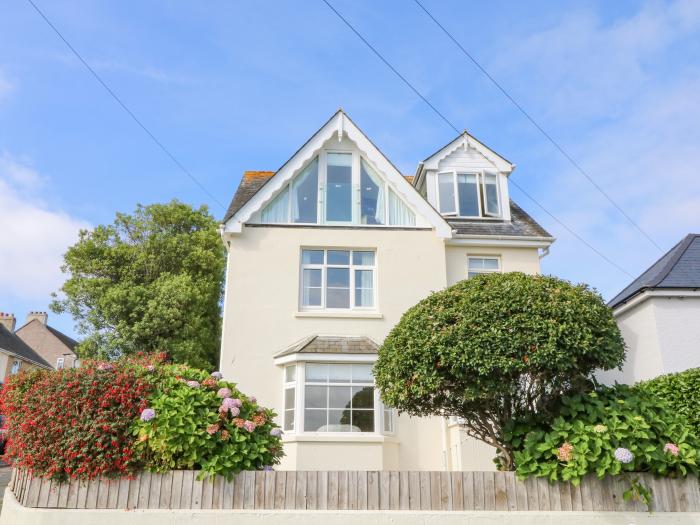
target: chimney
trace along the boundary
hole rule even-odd
[[[0,312],[0,324],[2,325],[11,332],[14,333],[16,323],[16,319],[13,313],[4,313]]]
[[[26,323],[28,323],[35,319],[39,321],[43,325],[47,325],[48,316],[47,312],[37,311],[30,311],[27,316]]]

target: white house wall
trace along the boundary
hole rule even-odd
[[[650,299],[654,306],[659,346],[661,350],[661,360],[664,373],[680,372],[689,368],[700,367],[700,296],[692,297],[654,297]]]

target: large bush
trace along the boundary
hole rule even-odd
[[[594,370],[618,368],[625,356],[623,341],[610,310],[599,295],[584,285],[574,285],[553,277],[508,273],[478,276],[431,295],[407,311],[382,344],[374,373],[385,403],[411,415],[460,416],[468,434],[497,448],[501,468],[513,468],[513,449],[504,437],[503,430],[508,421],[533,413],[546,413],[562,395],[587,389]]]
[[[6,418],[8,442],[6,456],[15,466],[29,469],[36,475],[60,480],[68,478],[91,479],[98,475],[117,477],[131,474],[141,469],[158,470],[185,468],[229,476],[241,470],[261,469],[278,463],[282,453],[280,430],[273,422],[275,413],[258,405],[255,399],[241,394],[232,383],[221,380],[220,376],[184,366],[163,364],[160,357],[122,359],[115,362],[88,361],[82,368],[54,371],[35,371],[11,377],[3,388],[0,407]]]
[[[577,484],[585,474],[594,473],[600,477],[628,472],[649,472],[665,476],[684,476],[689,473],[697,473],[697,457],[700,441],[685,417],[677,413],[665,403],[644,392],[622,385],[612,388],[602,387],[590,393],[564,397],[555,417],[550,420],[530,420],[510,423],[505,434],[516,450],[515,457],[519,477],[546,477],[552,480],[569,480]]]
[[[700,368],[694,368],[678,373],[664,375],[638,384],[637,388],[646,392],[658,399],[664,400],[677,412],[683,415],[688,419],[696,434],[700,436]]]

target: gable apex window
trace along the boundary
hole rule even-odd
[[[358,151],[341,151],[323,150],[315,157],[288,182],[284,184],[277,194],[260,212],[260,222],[264,224],[309,224],[384,226],[416,226],[416,217],[414,212],[370,163]]]
[[[463,217],[501,217],[500,197],[498,183],[498,176],[494,173],[476,173],[448,171],[437,173],[437,191],[439,212],[444,215]]]

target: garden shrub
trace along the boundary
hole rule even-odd
[[[560,396],[592,388],[590,381],[595,370],[617,368],[624,359],[624,344],[610,310],[596,292],[583,285],[577,285],[552,277],[527,275],[520,273],[480,275],[433,294],[405,312],[383,343],[374,369],[375,379],[385,403],[411,415],[459,416],[466,433],[497,448],[501,469],[513,469],[512,444],[504,438],[503,429],[512,419],[521,419],[532,413],[544,414],[556,403]]]
[[[282,454],[281,431],[273,421],[275,413],[258,405],[255,399],[241,394],[232,383],[223,381],[218,372],[211,374],[181,365],[164,364],[162,356],[127,358],[112,362],[87,361],[82,368],[54,371],[34,371],[11,377],[2,389],[0,406],[6,418],[8,443],[5,457],[18,467],[30,470],[34,475],[60,480],[68,478],[91,479],[99,475],[110,477],[128,476],[141,469],[160,471],[181,468],[201,470],[203,474],[221,474],[229,477],[239,471],[259,469],[277,464]]]
[[[578,483],[585,474],[594,473],[599,477],[630,472],[648,472],[664,476],[675,477],[697,472],[696,460],[700,441],[685,417],[675,412],[665,403],[642,391],[623,385],[612,387],[601,387],[592,392],[562,398],[557,416],[550,420],[513,422],[508,426],[506,434],[515,450],[516,472],[522,478],[533,476]]]
[[[665,401],[671,405],[675,411],[683,415],[688,419],[696,434],[700,437],[700,368],[694,368],[678,373],[663,375],[647,381],[640,382],[636,387],[657,398]]]

